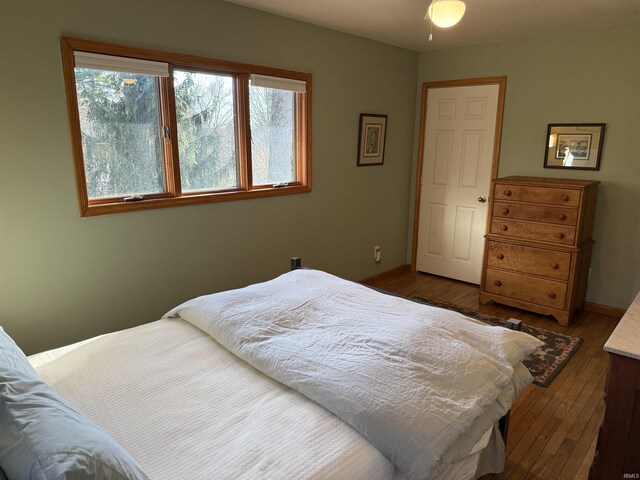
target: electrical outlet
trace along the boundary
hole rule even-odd
[[[375,263],[380,263],[381,261],[381,250],[380,246],[374,246],[374,259]]]

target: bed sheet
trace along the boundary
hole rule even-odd
[[[331,478],[376,479],[393,479],[394,470],[390,463],[353,429],[318,405],[257,371],[220,346],[207,335],[183,321],[161,320],[147,325],[102,336],[71,349],[52,361],[46,361],[47,355],[33,356],[32,362],[41,377],[111,435],[133,456],[152,479],[190,478],[269,479]]]
[[[404,478],[380,453],[352,428],[322,407],[296,392],[259,372],[222,347],[200,330],[180,319],[164,319],[134,328],[101,336],[66,347],[31,356],[30,360],[42,378],[116,439],[139,463],[151,479],[190,478],[281,479],[329,479],[398,480]],[[462,478],[460,471],[473,472],[481,454],[476,453],[452,467],[453,476],[443,475],[438,480]],[[526,375],[517,369],[515,383],[526,384]]]

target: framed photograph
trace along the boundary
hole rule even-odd
[[[544,168],[564,168],[588,170],[599,170],[605,124],[548,124]]]
[[[360,121],[357,166],[366,166],[383,165],[385,148],[386,133],[387,115],[369,114],[360,114]]]

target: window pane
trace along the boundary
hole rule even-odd
[[[250,88],[250,119],[253,185],[259,185],[292,182],[296,180],[295,125],[295,93],[290,91],[271,88],[252,86]]]
[[[174,77],[180,168],[182,190],[187,192],[233,188],[238,186],[238,176],[236,146],[236,123],[235,119],[233,78],[228,76],[174,70]]]
[[[88,193],[90,199],[141,194],[166,192],[162,140],[160,134],[158,79],[153,75],[132,74],[99,70],[76,68],[75,73],[82,139],[82,144]]]

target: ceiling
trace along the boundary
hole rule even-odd
[[[417,51],[423,51],[459,47],[562,32],[569,32],[586,29],[636,23],[640,23],[640,0],[466,0],[466,14],[459,24],[449,29],[433,28],[433,42],[427,41],[429,27],[424,19],[429,0],[226,0],[226,1],[317,25]]]

